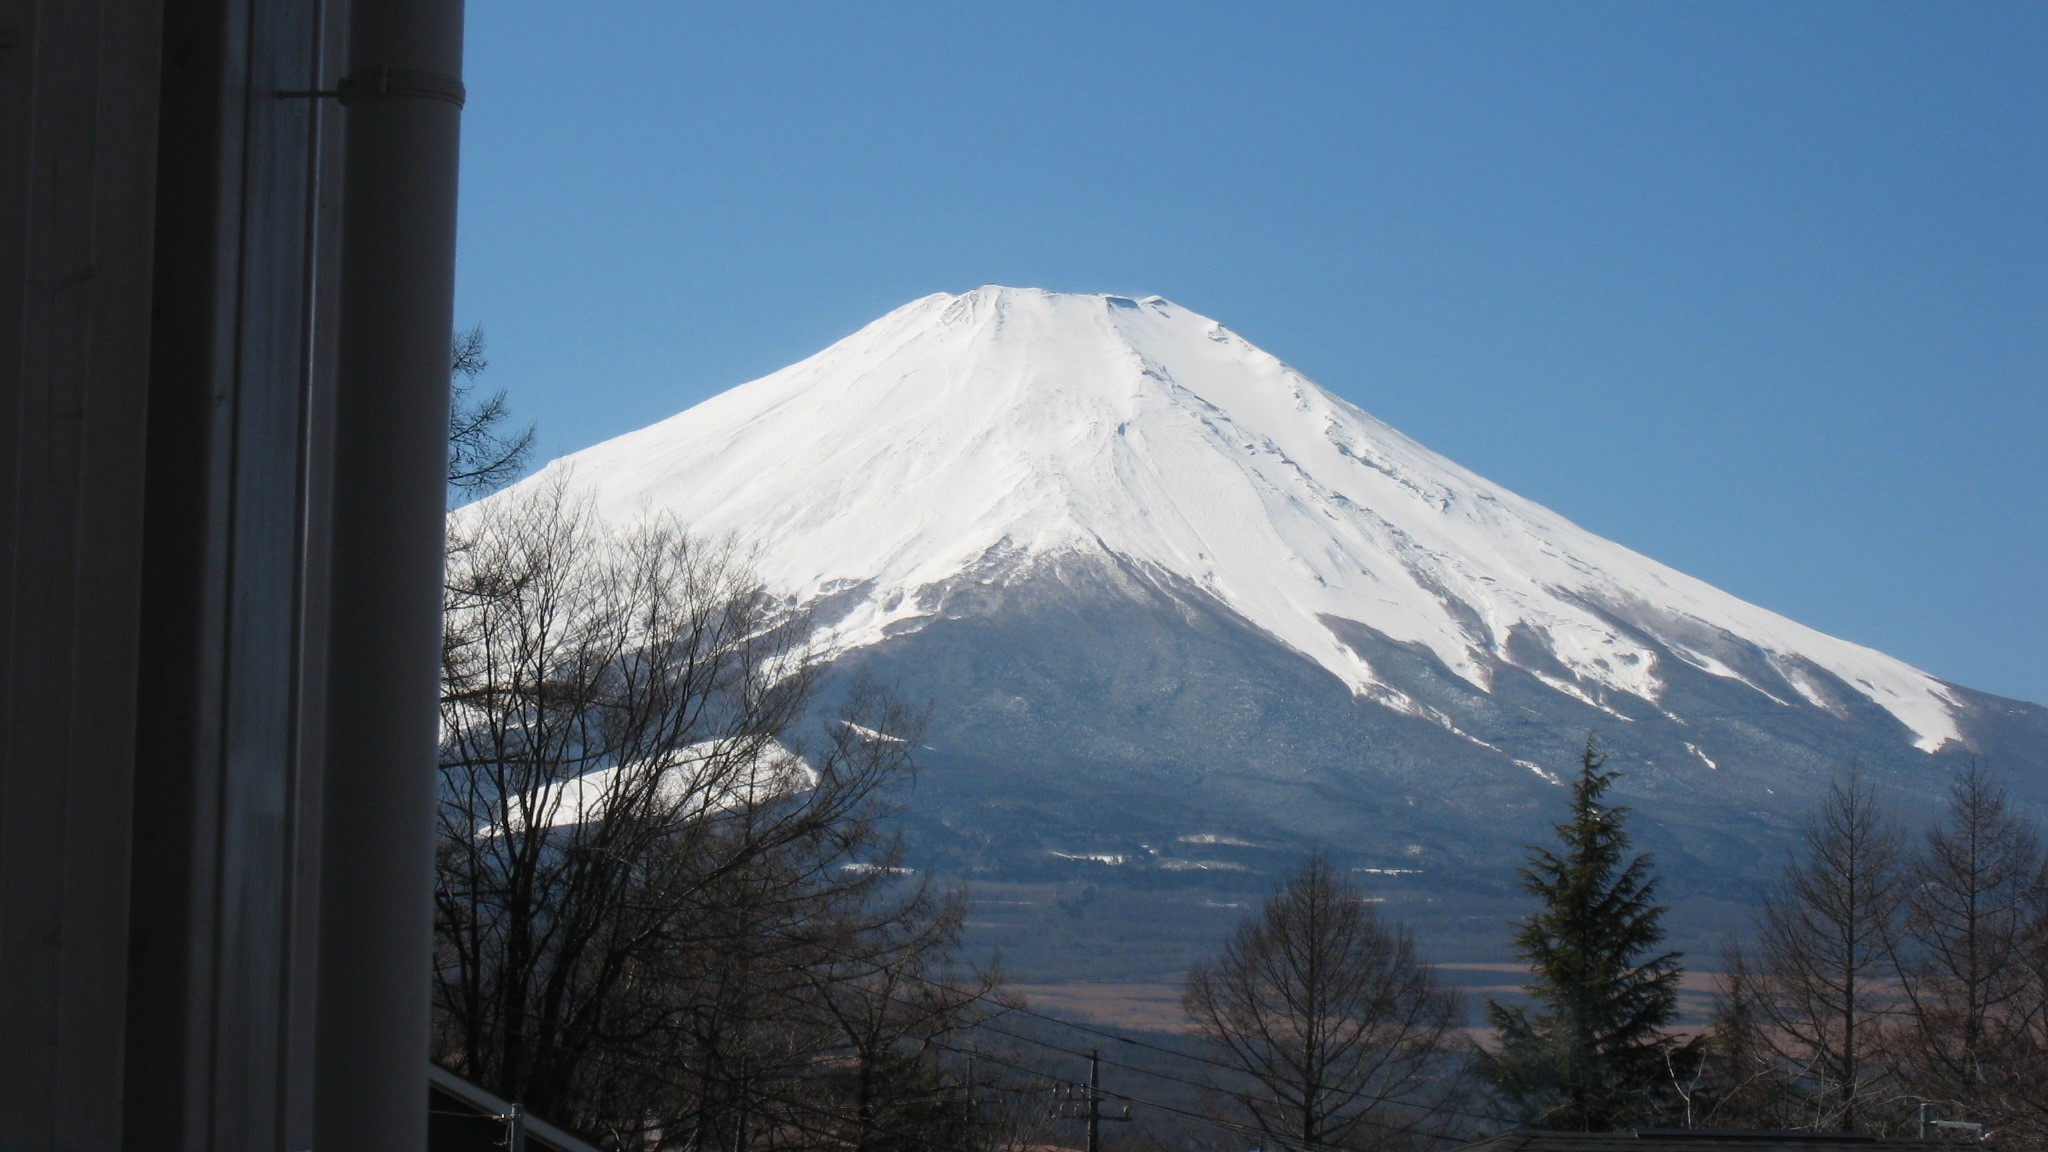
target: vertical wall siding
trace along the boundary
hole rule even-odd
[[[119,1142],[137,632],[150,300],[157,65],[157,3],[142,0],[0,1],[0,583],[0,1039],[0,1147],[100,1149]]]
[[[329,278],[319,264],[323,198],[335,179],[322,165],[322,127],[341,115],[331,101],[277,98],[276,91],[333,88],[321,6],[313,2],[166,2],[154,353],[152,357],[143,634],[135,836],[136,960],[129,986],[128,1146],[161,1148],[168,1133],[184,1148],[301,1148],[310,1145],[308,1000],[315,971],[305,942],[311,937],[319,743],[303,736],[316,705],[321,642],[324,461],[311,434],[326,406],[320,318]]]
[[[290,0],[0,0],[0,613],[0,1149],[308,1148],[311,1141],[330,454],[337,109],[332,101],[278,100],[276,90],[333,87],[332,43],[346,4]]]

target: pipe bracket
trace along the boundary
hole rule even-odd
[[[357,99],[390,97],[439,100],[462,108],[466,101],[466,91],[459,79],[439,74],[392,68],[383,64],[360,70],[343,78],[336,89],[296,90],[279,91],[274,94],[278,99],[335,99],[345,105]]]

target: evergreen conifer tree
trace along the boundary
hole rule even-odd
[[[1618,773],[1603,769],[1605,758],[1590,735],[1573,789],[1570,820],[1556,826],[1559,847],[1530,846],[1528,863],[1520,870],[1525,890],[1539,899],[1541,908],[1516,924],[1515,948],[1532,970],[1529,1007],[1508,1007],[1489,1000],[1486,1013],[1498,1033],[1498,1046],[1483,1057],[1483,1071],[1524,1121],[1543,1128],[1597,1131],[1658,1117],[1672,1092],[1672,1059],[1691,1060],[1663,1031],[1675,1014],[1681,970],[1678,953],[1656,951],[1664,936],[1649,855],[1630,854],[1623,809],[1602,800]]]

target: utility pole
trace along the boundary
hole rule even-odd
[[[1099,1127],[1101,1119],[1099,1068],[1099,1050],[1091,1048],[1089,1054],[1088,1118],[1086,1152],[1099,1152]]]
[[[1070,1084],[1057,1087],[1055,1091],[1059,1117],[1086,1120],[1086,1152],[1100,1152],[1100,1123],[1105,1122],[1126,1122],[1132,1119],[1129,1106],[1124,1105],[1120,1114],[1104,1114],[1101,1105],[1105,1098],[1100,1089],[1099,1049],[1090,1049],[1088,1082],[1085,1087]]]

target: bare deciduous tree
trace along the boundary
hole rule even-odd
[[[1465,1058],[1458,1035],[1464,1012],[1460,997],[1438,985],[1432,968],[1416,956],[1409,933],[1382,920],[1374,906],[1322,854],[1315,855],[1239,927],[1217,961],[1193,969],[1182,1002],[1199,1033],[1221,1061],[1242,1072],[1244,1080],[1217,1087],[1277,1147],[1306,1150],[1327,1146],[1382,1148],[1424,1146],[1451,1136],[1455,1118],[1444,1109],[1463,1095]]]
[[[1896,953],[1907,1018],[1894,1053],[1901,1078],[1916,1096],[1947,1105],[1954,1118],[1979,1120],[2007,1133],[2048,1119],[2048,1050],[2041,1044],[2044,1003],[2034,959],[2048,891],[2039,839],[2030,825],[2009,812],[2006,795],[1975,761],[1952,784],[1944,819],[1927,831],[1924,850],[1907,866],[1902,931]]]
[[[837,952],[807,966],[805,996],[829,1025],[833,1046],[845,1057],[823,1085],[846,1119],[837,1125],[845,1147],[861,1152],[900,1146],[899,1131],[932,1131],[957,1148],[973,1144],[975,1134],[940,1072],[940,1058],[961,1035],[1005,1006],[999,974],[988,970],[963,977],[952,970],[951,955],[964,919],[965,903],[957,893],[923,904],[930,897],[920,889],[918,906],[887,924],[852,936],[862,945],[855,953]]]
[[[436,1056],[512,1100],[621,1145],[748,1148],[751,1133],[807,1122],[776,1100],[821,1079],[844,1032],[823,996],[839,977],[875,986],[876,972],[916,972],[920,981],[882,987],[889,1040],[869,1045],[874,1059],[898,1059],[909,1038],[946,1029],[945,1011],[966,1012],[988,989],[987,982],[953,985],[943,959],[957,938],[958,908],[900,873],[900,845],[882,831],[889,788],[907,777],[921,721],[873,686],[854,685],[833,717],[818,716],[819,662],[805,643],[809,625],[763,594],[737,554],[659,521],[614,530],[558,485],[502,496],[457,517],[451,535],[446,629],[437,904]]]
[[[2014,1010],[2008,1058],[2012,1075],[2008,1091],[1997,1100],[2016,1145],[2037,1151],[2048,1150],[2048,906],[2037,909],[2023,956],[2029,978],[2023,997]]]
[[[1724,952],[1708,1029],[1700,1044],[1700,1062],[1686,1087],[1686,1127],[1720,1128],[1791,1129],[1805,1121],[1800,1102],[1775,1048],[1764,1041],[1758,1006],[1753,999],[1759,980],[1750,970],[1750,960],[1732,940]]]
[[[452,339],[450,364],[451,398],[449,428],[449,459],[447,481],[451,496],[460,499],[473,498],[495,490],[514,480],[524,467],[534,442],[535,428],[531,425],[513,432],[504,427],[511,414],[505,391],[479,393],[478,378],[488,365],[483,329],[479,326],[456,334]]]
[[[1803,859],[1788,865],[1778,888],[1765,898],[1758,914],[1753,952],[1737,955],[1719,981],[1722,1013],[1751,1021],[1744,1042],[1754,1046],[1741,1062],[1746,1068],[1762,1064],[1794,1103],[1790,1121],[1805,1129],[1883,1127],[1895,1117],[1896,1085],[1885,1058],[1886,1030],[1895,1010],[1891,947],[1903,892],[1900,832],[1867,783],[1853,773],[1832,783],[1822,806],[1805,828]]]

